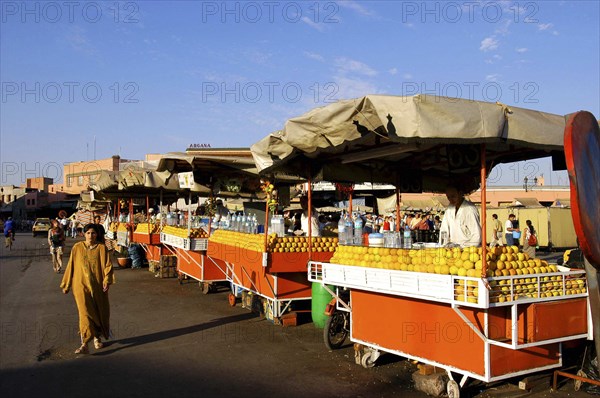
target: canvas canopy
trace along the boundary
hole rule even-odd
[[[127,197],[141,197],[151,194],[159,194],[162,190],[164,198],[175,199],[180,191],[183,192],[179,187],[177,176],[171,173],[132,165],[128,165],[125,169],[118,172],[108,171],[102,171],[93,183],[88,187],[101,195],[108,198]],[[207,191],[206,187],[199,187],[199,191]]]
[[[260,188],[261,179],[253,157],[204,155],[192,155],[185,153],[166,153],[159,162],[158,171],[167,172],[193,172],[193,178],[195,186],[202,185],[208,193],[212,189],[214,194],[225,197],[261,198],[265,197]],[[297,177],[279,173],[273,173],[273,177],[277,182],[291,184],[304,180]]]
[[[193,186],[192,191],[209,195],[212,189],[213,194],[226,197],[253,197],[264,196],[260,194],[260,178],[252,157],[203,155],[192,155],[185,153],[173,152],[163,155],[158,165],[157,171],[174,174],[193,172]]]
[[[370,95],[360,98],[342,101],[312,110],[301,116],[288,120],[281,131],[271,134],[251,147],[255,162],[261,173],[280,171],[320,180],[355,182],[377,182],[394,184],[403,192],[442,191],[450,178],[461,178],[466,190],[477,190],[481,163],[480,144],[486,144],[486,164],[488,172],[495,164],[551,156],[563,160],[563,134],[565,122],[562,116],[493,103],[425,95],[401,96]]]

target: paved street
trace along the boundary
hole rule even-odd
[[[423,393],[414,391],[410,375],[417,367],[405,359],[389,355],[382,356],[375,368],[366,369],[354,364],[352,345],[329,353],[322,342],[322,331],[307,323],[295,328],[284,328],[258,318],[239,306],[232,308],[227,305],[227,289],[208,295],[202,295],[197,283],[189,282],[179,285],[176,279],[158,279],[147,270],[115,269],[117,283],[110,290],[113,339],[105,348],[90,355],[77,357],[73,352],[78,345],[76,308],[71,294],[63,295],[59,289],[61,276],[53,273],[45,239],[20,233],[10,253],[2,246],[0,250],[0,318],[1,322],[0,393],[5,397],[157,397],[161,396],[326,397],[426,397]],[[575,393],[570,382],[552,397],[590,396],[584,393]],[[481,388],[467,390],[466,396],[477,395]],[[533,396],[551,395],[547,391]],[[493,388],[481,396],[498,390]],[[75,240],[68,239],[68,248]]]

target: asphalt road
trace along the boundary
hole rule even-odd
[[[241,306],[228,307],[226,289],[204,296],[195,282],[178,284],[176,279],[159,279],[147,270],[115,269],[117,282],[110,290],[111,322],[114,338],[101,350],[91,349],[91,355],[77,356],[73,352],[79,345],[76,308],[71,294],[63,295],[59,288],[61,276],[53,272],[45,239],[20,233],[10,253],[2,244],[0,251],[0,393],[3,397],[138,397],[187,396],[254,397],[423,397],[428,396],[415,390],[410,376],[417,366],[405,359],[390,355],[381,356],[375,368],[365,369],[355,364],[351,344],[331,353],[322,343],[322,331],[307,323],[291,328],[284,328],[260,319]],[[510,385],[505,384],[486,388],[473,386],[460,396],[516,396]],[[553,397],[590,396],[582,392],[574,393],[573,383],[566,383]],[[548,388],[532,396],[550,396]],[[68,239],[66,261],[73,239]]]

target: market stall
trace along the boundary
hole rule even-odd
[[[171,179],[170,173],[162,173],[152,169],[129,165],[127,168],[117,173],[113,172],[103,172],[90,187],[97,195],[115,202],[113,207],[114,213],[105,224],[107,228],[106,237],[124,249],[129,249],[133,245],[138,245],[143,249],[146,259],[150,262],[160,263],[162,256],[169,254],[160,241],[160,232],[161,228],[159,216],[162,208],[163,201],[169,203],[177,199],[180,194],[178,184]],[[159,203],[157,214],[151,217],[150,199]]]
[[[447,388],[449,396],[458,397],[469,377],[487,382],[562,366],[562,342],[591,337],[592,319],[588,298],[588,284],[585,272],[560,268],[526,255],[516,247],[491,250],[487,247],[451,247],[433,243],[409,243],[385,247],[379,242],[371,246],[341,245],[330,262],[310,261],[308,270],[309,280],[349,288],[351,301],[340,304],[351,311],[350,339],[356,343],[357,362],[370,368],[382,352],[393,353],[445,369],[449,377]],[[495,164],[552,156],[555,164],[564,164],[563,141],[564,119],[560,116],[496,104],[432,96],[418,95],[412,97],[370,96],[331,104],[290,120],[279,134],[267,138],[271,142],[279,141],[273,151],[263,145],[254,152],[256,162],[261,172],[281,171],[329,181],[350,183],[377,182],[393,184],[397,187],[397,207],[403,192],[443,192],[449,182],[467,192],[482,188],[482,241],[486,242],[486,177]],[[452,377],[461,375],[457,383]]]
[[[285,313],[292,310],[298,310],[293,305],[311,300],[311,284],[306,277],[306,268],[310,257],[316,260],[326,261],[330,259],[337,244],[337,238],[315,238],[311,243],[313,252],[309,252],[309,243],[310,239],[306,237],[278,236],[274,234],[269,234],[267,247],[263,243],[263,235],[242,233],[233,231],[219,230],[209,239],[209,248],[207,254],[210,258],[223,260],[227,265],[227,278],[235,287],[234,291],[240,289],[250,293],[250,297],[244,300],[252,300],[252,295],[256,295],[260,302],[259,311],[269,319],[278,322]],[[234,292],[230,297],[230,303],[235,304]],[[251,303],[245,302],[248,307]]]
[[[180,188],[188,193],[187,212],[182,213],[180,217],[167,218],[168,225],[164,227],[160,236],[161,241],[177,258],[177,268],[180,276],[190,277],[198,281],[204,293],[212,292],[218,282],[226,282],[231,279],[226,262],[221,258],[207,255],[209,234],[220,227],[212,224],[215,213],[215,194],[230,197],[243,195],[243,191],[251,191],[251,188],[242,184],[244,177],[253,174],[247,170],[251,170],[254,166],[250,158],[235,156],[190,155],[186,153],[168,153],[163,156],[158,166],[158,170],[171,173],[178,178]],[[200,208],[200,197],[207,198],[204,208],[206,213],[201,215],[194,215],[192,211],[192,195],[196,196]]]
[[[307,281],[306,268],[310,256],[325,261],[331,257],[337,238],[309,238],[296,236],[286,237],[283,229],[276,232],[270,215],[277,207],[274,186],[263,181],[262,186],[252,157],[240,158],[223,158],[204,156],[165,155],[158,168],[181,172],[191,172],[194,183],[210,187],[212,198],[243,198],[260,202],[250,207],[246,202],[246,212],[228,219],[211,218],[209,230],[211,234],[206,252],[198,263],[200,267],[217,267],[233,287],[228,301],[233,306],[240,297],[244,305],[253,308],[277,323],[285,313],[298,308],[297,304],[311,300],[311,284]],[[290,183],[299,179],[277,174],[272,182]],[[283,221],[280,216],[275,215],[276,221]]]

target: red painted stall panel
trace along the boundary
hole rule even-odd
[[[178,248],[176,248],[177,262],[178,271],[186,274],[200,281],[208,282],[213,281],[221,281],[226,280],[226,265],[224,261],[216,259],[210,259],[202,252],[190,251]]]

